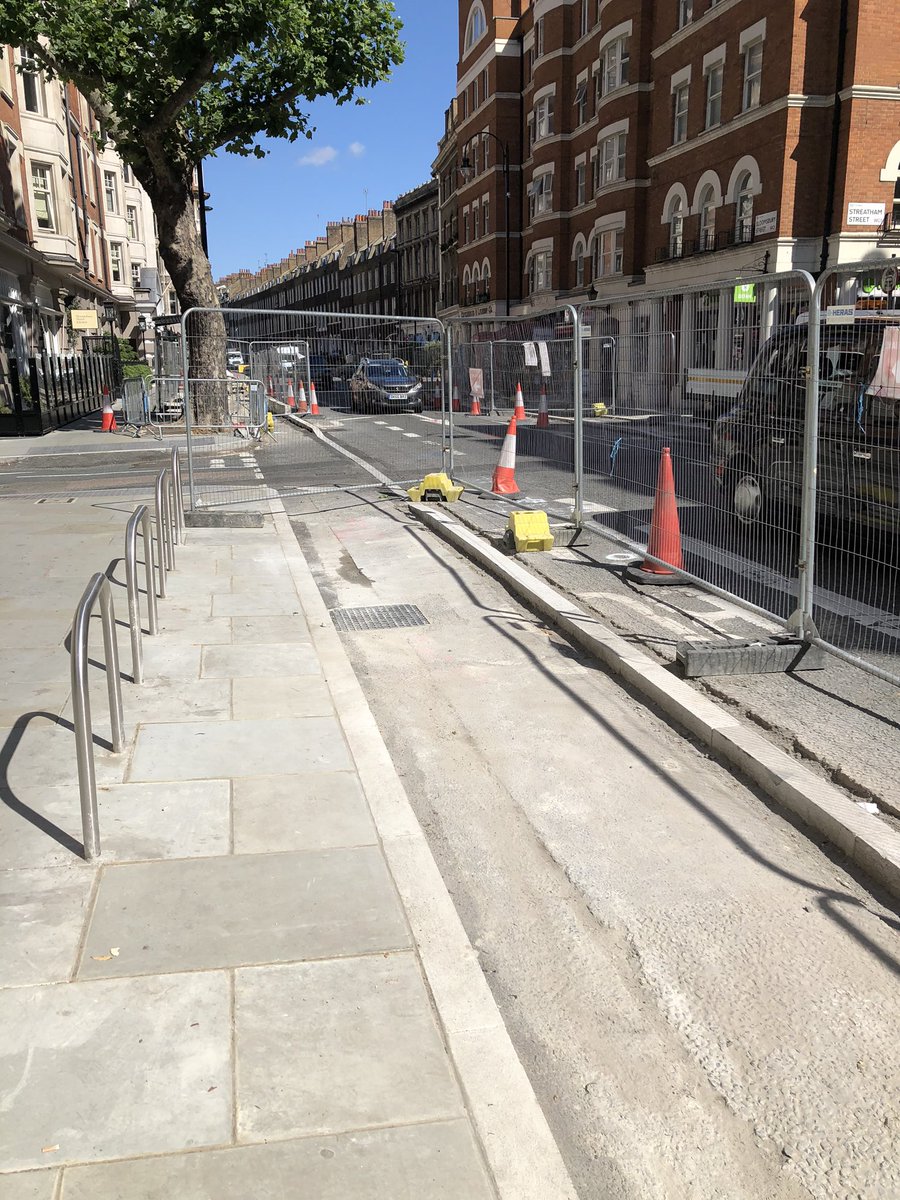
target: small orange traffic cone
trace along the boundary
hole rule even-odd
[[[664,447],[661,454],[647,550],[648,555],[675,568],[682,568],[683,562],[680,529],[675,491],[674,474],[670,448]],[[681,577],[667,567],[652,561],[649,556],[640,567],[629,567],[626,573],[628,577],[636,582],[659,584],[681,583]]]
[[[311,380],[310,387],[309,416],[319,415],[319,407],[317,401],[315,384]]]
[[[517,420],[514,414],[510,421],[502,446],[498,464],[494,471],[491,490],[493,494],[506,495],[514,495],[519,493],[514,474],[516,451],[516,428]]]
[[[267,392],[268,398],[273,399],[275,398],[275,393],[273,383],[272,375],[268,375],[268,390]]]
[[[102,392],[102,409],[101,432],[116,432],[117,428],[108,385],[103,385]]]
[[[482,412],[480,400],[476,395],[471,396],[470,415],[473,416],[481,416]]]
[[[288,408],[292,410],[294,409],[296,404],[294,392],[293,382],[292,378],[289,378],[287,391],[286,402]]]
[[[516,420],[525,420],[527,416],[525,408],[521,384],[519,381],[516,386],[516,390],[514,414]]]
[[[454,385],[452,401],[452,412],[461,412],[461,404],[460,402],[458,386]]]
[[[304,384],[302,379],[299,384],[298,399],[298,406],[297,410],[299,415],[306,415],[308,411],[308,404]]]
[[[536,428],[548,428],[550,424],[547,398],[545,386],[541,385],[539,408],[536,423]]]

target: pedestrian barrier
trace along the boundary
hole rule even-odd
[[[152,420],[149,397],[144,378],[133,380],[126,380],[123,385],[123,410],[124,420],[123,433],[128,433],[138,439],[145,430],[149,430],[157,440],[162,440],[162,428]]]
[[[92,861],[101,855],[90,697],[88,683],[88,646],[91,615],[98,600],[100,606],[113,754],[124,750],[124,720],[115,610],[109,577],[97,572],[91,578],[77,606],[71,630],[71,680],[73,700],[73,720],[85,860]],[[149,634],[158,634],[158,616],[153,544],[149,511],[141,504],[131,514],[125,531],[125,565],[134,684],[144,681],[140,608],[137,578],[137,537],[140,530],[143,539]],[[167,559],[171,570],[174,565],[174,542],[184,543],[184,521],[178,453],[173,448],[171,465],[160,472],[156,484],[156,511],[157,549],[155,564],[158,571],[160,596],[166,596],[165,576]]]

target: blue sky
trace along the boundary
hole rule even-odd
[[[325,222],[374,208],[429,178],[438,140],[443,130],[443,113],[455,91],[457,38],[457,0],[394,0],[402,24],[407,58],[390,80],[370,92],[367,106],[338,105],[324,100],[309,106],[315,131],[312,140],[301,139],[294,143],[270,141],[268,158],[259,160],[223,154],[204,163],[205,184],[213,211],[208,214],[208,235],[214,278],[241,268],[256,270],[324,231]]]

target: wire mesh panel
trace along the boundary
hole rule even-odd
[[[668,446],[673,462],[685,569],[698,579],[785,620],[797,606],[797,563],[806,377],[796,351],[799,323],[809,319],[812,280],[800,273],[735,280],[666,294],[607,301],[580,310],[586,406],[584,428],[584,506],[587,523],[640,549],[648,544],[661,455]]]
[[[821,638],[840,649],[863,658],[869,664],[900,679],[900,430],[900,290],[895,263],[855,264],[832,271],[819,280],[818,418],[815,537],[812,618]],[[796,353],[805,367],[809,329],[798,330]]]
[[[184,319],[187,389],[184,412],[191,428],[189,465],[193,502],[199,506],[255,502],[277,496],[390,485],[409,486],[442,467],[444,455],[443,378],[443,328],[437,320],[236,308],[217,310],[191,310]]]
[[[452,371],[452,412],[453,474],[470,486],[491,492],[502,452],[508,457],[510,422],[520,400],[525,416],[515,423],[514,492],[503,491],[528,503],[542,503],[564,510],[574,505],[575,439],[575,311],[566,307],[524,319],[495,318],[451,321],[448,329]]]

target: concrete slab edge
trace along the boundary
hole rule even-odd
[[[545,1117],[507,1031],[501,1015],[390,756],[373,715],[280,502],[271,501],[275,526],[307,619],[313,641],[378,831],[387,862],[402,900],[452,1060],[500,1200],[577,1200],[577,1196]]]
[[[496,577],[517,597],[647,699],[676,724],[699,738],[719,757],[761,787],[765,793],[837,847],[872,880],[894,896],[900,898],[900,834],[858,808],[851,799],[691,687],[577,605],[441,509],[411,504],[408,511],[421,523]]]

